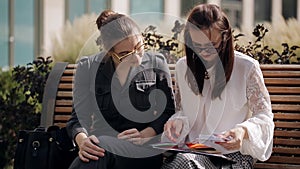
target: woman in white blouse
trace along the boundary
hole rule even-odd
[[[258,62],[252,58],[239,52],[234,51],[232,31],[228,19],[218,6],[210,4],[201,4],[193,8],[188,17],[184,35],[186,57],[181,58],[176,65],[176,78],[177,86],[176,99],[178,111],[168,121],[165,125],[162,141],[170,141],[182,144],[188,142],[200,142],[214,148],[226,156],[231,158],[237,162],[229,168],[252,168],[256,159],[263,161],[267,160],[270,156],[272,151],[274,126],[270,98],[269,94],[264,84],[263,76]],[[221,165],[204,156],[186,153],[185,154],[179,153],[171,160],[167,160],[162,168],[217,168]]]

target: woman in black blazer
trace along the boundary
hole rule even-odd
[[[156,53],[144,52],[144,45],[140,30],[136,23],[127,16],[108,10],[101,13],[97,20],[97,25],[101,35],[98,40],[105,50],[93,56],[84,57],[79,60],[75,75],[73,97],[73,111],[71,119],[67,122],[67,128],[70,135],[79,149],[79,157],[75,159],[70,168],[107,168],[111,169],[116,168],[159,168],[162,163],[162,153],[149,147],[150,143],[158,142],[163,129],[163,125],[174,112],[174,104],[170,74],[165,58],[161,55]]]

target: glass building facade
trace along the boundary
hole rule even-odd
[[[159,21],[163,19],[162,14],[164,11],[164,1],[162,0],[140,1],[142,0],[129,0],[130,5],[129,8],[129,13],[131,16],[132,14],[134,18],[138,23],[142,23],[146,21],[148,22],[152,22]],[[154,14],[148,15],[147,20],[145,20],[145,15],[142,13],[148,13],[150,12]],[[138,14],[138,16],[135,15]]]
[[[9,65],[9,53],[8,55],[9,47],[9,14],[8,5],[9,7],[8,1],[10,0],[1,0],[0,3],[0,67],[3,67]]]
[[[40,3],[52,1],[53,0],[0,0],[0,66],[1,68],[9,66],[22,65],[29,63],[40,54],[39,52],[42,47],[44,33],[42,29],[46,21],[43,20],[44,9],[48,6],[39,6]],[[58,8],[61,8],[63,16],[59,15],[55,17],[62,17],[62,21],[68,20],[72,21],[76,18],[86,13],[94,13],[98,14],[105,9],[111,9],[115,10],[122,9],[122,12],[132,15],[138,13],[153,12],[159,15],[153,15],[146,20],[142,18],[143,22],[163,21],[163,14],[167,8],[171,12],[174,4],[174,11],[179,11],[175,13],[179,17],[185,18],[189,10],[197,3],[203,3],[212,2],[212,0],[145,0],[87,0],[61,0]],[[245,14],[243,8],[251,12],[253,17],[247,26],[266,21],[271,21],[274,13],[281,14],[285,19],[296,18],[300,21],[299,4],[300,0],[262,0],[216,0],[227,14],[232,25],[239,28],[243,22],[243,17],[245,20]],[[271,11],[274,4],[281,7],[275,11]],[[246,2],[254,5],[249,9],[247,4],[245,7]],[[165,4],[169,4],[166,9]],[[124,5],[120,9],[120,5]],[[51,22],[51,25],[56,24]],[[121,1],[124,3],[119,3]]]
[[[102,11],[106,9],[110,8],[110,1],[106,0],[64,0],[66,1],[65,5],[65,9],[66,15],[65,13],[66,18],[64,19],[72,21],[77,17],[81,17],[80,16],[86,13],[94,13],[98,14]]]
[[[283,0],[282,3],[283,7],[282,5],[282,14],[285,19],[294,18],[298,17],[297,16],[297,10],[298,2],[300,1],[294,0]]]
[[[1,11],[0,20],[0,31],[1,29],[0,38],[0,58],[1,62],[0,63],[0,67],[5,67],[9,65],[14,65],[25,64],[32,61],[34,58],[34,51],[35,27],[35,17],[34,13],[35,11],[35,7],[34,0],[0,0],[0,13]]]

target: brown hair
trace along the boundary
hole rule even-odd
[[[130,36],[138,35],[142,33],[141,32],[137,24],[130,18],[129,17],[122,14],[117,13],[111,10],[104,10],[98,17],[96,21],[97,27],[100,32],[100,35],[97,40],[97,45],[102,45],[105,50],[108,51],[112,50],[115,44]]]
[[[233,42],[231,26],[227,17],[221,10],[217,5],[209,4],[202,4],[194,7],[191,11],[188,16],[187,23],[184,32],[185,49],[187,61],[188,69],[186,73],[186,77],[189,84],[192,90],[196,94],[202,94],[203,87],[206,70],[204,63],[199,55],[193,51],[191,47],[193,46],[189,31],[191,26],[197,27],[198,29],[202,30],[214,28],[220,31],[222,37],[222,41],[220,45],[220,50],[218,50],[218,54],[220,59],[217,63],[216,68],[216,74],[214,87],[212,93],[212,98],[220,97],[221,94],[227,82],[229,81],[233,67],[234,57]]]
[[[98,31],[107,19],[108,16],[118,14],[112,10],[108,9],[106,10],[104,10],[98,17],[96,21],[97,27],[98,29]]]

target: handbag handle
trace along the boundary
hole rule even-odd
[[[46,130],[46,128],[41,126],[40,126],[36,128],[35,127],[34,131],[41,132],[47,131]]]

